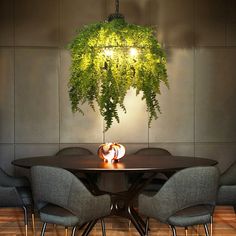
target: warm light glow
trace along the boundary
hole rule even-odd
[[[115,52],[111,49],[108,48],[104,49],[104,54],[108,57],[112,57],[114,53]]]
[[[103,168],[110,169],[124,169],[125,167],[123,163],[119,162],[111,163],[113,162],[102,162],[100,166]]]
[[[129,52],[131,57],[132,55],[133,57],[137,56],[138,52],[136,48],[130,48]]]
[[[100,22],[85,26],[81,29],[75,39],[70,43],[69,47],[71,51],[71,74],[68,86],[72,110],[74,112],[81,112],[83,115],[82,104],[88,103],[93,110],[97,102],[100,113],[104,119],[105,126],[103,131],[107,131],[112,125],[115,120],[119,123],[120,110],[126,112],[125,104],[127,92],[132,88],[136,89],[136,94],[142,93],[142,98],[146,104],[148,113],[148,123],[149,127],[153,119],[157,119],[160,109],[158,99],[161,84],[164,83],[168,87],[165,55],[164,51],[161,47],[152,28],[127,23],[123,18],[113,16],[110,21]]]
[[[106,162],[111,163],[118,161],[125,155],[125,147],[123,145],[116,143],[106,143],[101,145],[100,144],[98,151],[98,156]]]

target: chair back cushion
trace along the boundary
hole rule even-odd
[[[215,205],[216,196],[218,187],[218,183],[219,173],[218,169],[214,167],[195,167],[182,170],[173,175],[163,186],[157,194],[147,200],[144,196],[144,198],[140,197],[143,213],[151,217],[157,218],[164,222],[171,216],[180,210],[189,207],[199,205]],[[145,207],[145,201],[149,202]]]
[[[79,147],[66,147],[68,148],[64,148],[57,152],[56,155],[56,156],[67,155],[92,155],[93,153],[89,150],[85,148]]]
[[[28,179],[25,177],[14,177],[7,174],[4,170],[0,168],[0,186],[7,187],[25,187],[30,186]]]
[[[33,166],[31,169],[32,182],[32,186],[33,194],[35,202],[39,209],[45,205],[42,203],[49,203],[57,205],[63,207],[67,209],[69,206],[68,201],[71,193],[71,189],[74,184],[79,189],[77,194],[82,193],[90,194],[89,192],[81,182],[79,179],[78,179],[71,173],[66,170],[59,168],[44,166]]]
[[[165,149],[161,148],[144,148],[139,150],[134,154],[139,155],[153,155],[164,156],[171,155],[171,153]]]
[[[221,175],[220,180],[220,185],[236,185],[236,162],[235,162]]]
[[[109,195],[95,196],[89,191],[77,177],[70,172],[64,169],[54,167],[42,166],[35,166],[31,168],[32,182],[32,186],[35,203],[39,210],[47,204],[50,203],[64,208],[68,210],[79,217],[79,223],[80,225],[89,221],[102,217],[107,216],[110,212],[111,206],[110,208],[111,202]]]

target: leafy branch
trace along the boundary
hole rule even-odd
[[[106,123],[106,132],[111,126],[114,119],[119,123],[118,105],[126,112],[124,104],[124,99],[128,90],[132,87],[136,89],[137,93],[142,92],[142,97],[146,102],[150,125],[153,118],[156,119],[160,110],[157,95],[160,94],[160,83],[163,82],[168,87],[166,67],[166,61],[164,52],[153,33],[152,29],[148,27],[144,27],[126,23],[123,19],[113,19],[112,21],[93,24],[85,27],[79,31],[77,36],[69,46],[71,53],[72,60],[71,69],[71,74],[68,86],[72,109],[73,113],[77,111],[83,113],[80,106],[86,102],[94,109],[94,101],[98,104],[101,113]]]

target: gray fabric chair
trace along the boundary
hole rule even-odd
[[[167,150],[162,148],[142,148],[135,152],[136,155],[153,155],[164,156],[168,156],[172,154]]]
[[[0,207],[18,207],[23,208],[24,212],[25,236],[26,235],[27,236],[28,232],[28,211],[29,207],[33,213],[33,203],[32,196],[30,188],[30,184],[26,177],[14,177],[10,176],[4,171],[0,168]],[[32,216],[33,228],[34,230],[34,216],[32,212]]]
[[[217,199],[217,205],[232,205],[234,208],[236,214],[236,162],[234,162],[220,177],[218,194]]]
[[[170,172],[166,173],[158,173],[152,181],[145,187],[145,191],[148,192],[149,195],[154,195],[162,186],[174,172]],[[135,155],[143,155],[147,156],[147,158],[152,155],[159,156],[172,156],[172,155],[168,150],[161,148],[142,148],[144,149],[139,149],[136,153],[135,151]],[[132,176],[132,180],[133,179],[137,176]],[[144,178],[145,180],[145,175]]]
[[[67,147],[58,151],[55,155],[56,156],[72,155],[76,155],[79,159],[79,156],[86,155],[93,155],[93,153],[89,150],[85,148],[81,147]],[[83,173],[74,173],[83,183],[84,184],[87,186],[92,183],[96,183],[97,183],[99,177],[97,173],[91,173],[85,177]],[[96,185],[94,184],[94,193],[101,193],[96,187]]]
[[[147,217],[146,230],[146,236],[148,232],[148,218],[154,218],[169,225],[172,230],[173,236],[176,236],[176,231],[175,226],[185,227],[202,224],[204,225],[206,235],[209,235],[207,224],[211,223],[211,219],[214,209],[218,185],[218,179],[219,175],[218,170],[214,167],[195,167],[193,168],[188,168],[180,171],[173,175],[164,185],[157,194],[153,196],[149,196],[142,194],[139,197],[139,212]]]
[[[73,227],[72,233],[71,235],[75,236],[76,226],[82,226],[88,223],[83,235],[87,235],[91,230],[97,221],[110,214],[111,208],[111,200],[109,195],[93,196],[78,178],[68,171],[60,168],[41,166],[35,166],[31,168],[32,184],[33,193],[35,204],[39,212],[41,221],[44,222],[41,234],[43,236],[46,229],[47,223],[56,224],[65,226],[67,232],[68,227]],[[103,235],[105,235],[105,226],[102,220],[102,227]]]
[[[60,150],[56,153],[56,156],[67,155],[92,155],[93,153],[89,150],[85,148],[81,147],[66,147],[68,148],[64,148]]]

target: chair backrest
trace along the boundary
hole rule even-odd
[[[11,180],[9,175],[8,177],[8,175],[1,167],[0,169],[0,186],[11,186]]]
[[[0,169],[0,207],[17,207],[22,206],[24,205],[22,200],[19,195],[16,189],[16,187],[27,186],[27,181],[22,178],[15,178],[11,176],[9,176],[1,167]]]
[[[142,148],[144,149],[140,149],[134,154],[139,155],[153,155],[164,156],[171,155],[171,153],[165,149],[161,148]]]
[[[60,150],[56,153],[56,156],[67,155],[92,155],[93,153],[89,150],[85,148],[79,147],[66,147],[68,148],[64,148]]]
[[[156,209],[152,210],[157,210],[158,218],[164,222],[172,215],[178,211],[188,207],[199,205],[215,205],[217,191],[218,187],[219,173],[218,169],[215,167],[209,166],[211,167],[198,167],[188,168],[180,171],[173,175],[163,186],[160,190],[153,198],[157,205],[154,204]]]
[[[31,168],[32,181],[33,197],[34,195],[35,204],[39,210],[47,204],[50,203],[66,209],[71,212],[75,215],[79,217],[78,225],[82,225],[82,224],[90,221],[107,215],[110,211],[110,195],[96,196],[92,195],[88,190],[82,183],[78,178],[68,171],[64,169],[54,167],[42,166],[35,166]],[[101,199],[104,200],[102,203]]]
[[[71,211],[75,211],[81,207],[82,202],[76,206],[71,206],[70,201],[71,196],[76,191],[77,196],[82,199],[85,197],[89,197],[91,194],[78,178],[76,178],[73,174],[66,170],[60,168],[44,166],[33,166],[31,169],[32,183],[32,187],[34,199],[36,205],[38,209],[41,209],[45,204],[49,203],[57,205],[62,207]]]
[[[236,162],[235,162],[233,163],[232,163],[230,167],[220,176],[220,185],[236,185]]]
[[[8,175],[1,167],[0,170],[0,186],[5,187],[20,187],[29,186],[29,184],[28,180],[24,177],[15,177]]]

